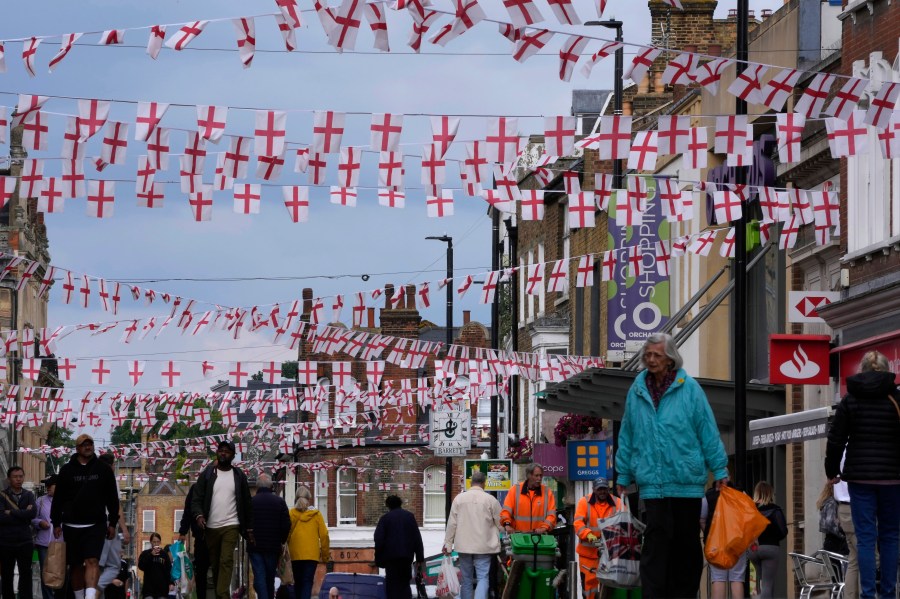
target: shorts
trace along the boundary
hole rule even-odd
[[[744,582],[745,580],[748,555],[746,551],[741,556],[736,564],[730,569],[721,569],[710,564],[710,582]]]
[[[107,527],[103,524],[96,524],[89,527],[82,528],[63,525],[63,539],[66,543],[66,557],[68,566],[81,566],[86,559],[100,559],[107,533]]]

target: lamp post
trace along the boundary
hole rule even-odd
[[[620,46],[615,52],[614,89],[614,115],[622,115],[623,107],[623,84],[624,62],[624,49]],[[589,21],[584,24],[587,26],[598,26],[616,30],[616,35],[615,42],[623,42],[623,22],[615,19],[600,21]],[[613,189],[622,189],[623,185],[623,166],[621,158],[613,161]]]
[[[446,347],[445,351],[449,351],[450,347],[453,342],[453,286],[451,282],[453,278],[453,238],[445,234],[441,236],[429,236],[424,239],[429,240],[434,240],[443,242],[447,244],[446,262],[447,268],[447,275],[448,282],[446,286]],[[452,457],[448,456],[445,460],[445,517],[448,521],[452,502]]]

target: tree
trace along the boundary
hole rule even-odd
[[[71,430],[57,426],[56,424],[52,424],[48,432],[47,439],[47,445],[54,448],[61,447],[65,447],[74,449],[74,441]],[[46,461],[46,475],[56,474],[62,465],[69,459],[67,456],[56,457],[49,454]]]

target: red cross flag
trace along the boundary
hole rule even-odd
[[[26,70],[32,78],[36,75],[34,68],[35,58],[38,46],[39,46],[42,40],[41,38],[31,37],[31,38],[23,41],[22,57]]]
[[[242,64],[245,69],[250,67],[254,57],[256,42],[255,25],[253,17],[234,18],[232,22],[236,36],[236,42],[238,47],[239,55]]]
[[[107,120],[110,107],[110,101],[87,99],[82,99],[78,101],[78,109],[79,115],[76,122],[80,141],[85,141],[100,131]]]
[[[731,227],[726,234],[725,238],[719,247],[719,253],[722,258],[735,258],[735,228]]]
[[[784,164],[796,162],[800,160],[801,143],[803,130],[805,126],[806,120],[802,114],[796,113],[778,113],[776,116],[776,126],[779,160]]]
[[[481,304],[491,304],[494,300],[499,275],[499,271],[492,271],[487,273],[481,290],[480,301]]]
[[[715,241],[718,230],[711,230],[699,234],[693,235],[690,243],[687,248],[687,251],[700,256],[708,256]]]
[[[509,14],[512,25],[518,29],[533,25],[544,20],[544,19],[537,7],[531,0],[502,0]]]
[[[384,52],[389,52],[390,48],[386,18],[384,5],[378,4],[366,3],[364,10],[365,17],[374,35],[374,48]]]
[[[854,78],[849,78],[844,84],[840,90],[836,93],[834,98],[825,110],[825,114],[845,121],[849,119],[853,111],[856,110],[864,92],[868,85],[869,81],[864,79]]]
[[[593,192],[581,192],[568,195],[568,224],[570,229],[595,227],[595,214],[596,208]]]
[[[752,159],[752,128],[748,123],[748,117],[743,115],[716,116],[714,152],[727,155],[730,166],[738,166],[732,163]],[[748,152],[748,139],[750,143]]]
[[[574,139],[576,128],[576,117],[572,116],[545,117],[545,130],[544,134],[545,148],[546,153],[553,156],[567,156],[571,155],[574,149]]]
[[[228,106],[219,106],[201,105],[197,107],[197,128],[202,139],[217,143],[221,138],[224,132],[228,110]]]
[[[637,50],[636,55],[631,64],[624,74],[624,79],[630,79],[636,83],[639,83],[647,73],[654,60],[661,54],[662,50],[654,47],[642,47]]]
[[[168,168],[168,160],[170,148],[169,139],[170,134],[168,129],[156,127],[148,139],[146,148],[149,163],[154,169],[165,170]]]
[[[43,159],[24,159],[22,169],[20,176],[20,194],[27,198],[38,197],[43,186]]]
[[[177,51],[180,51],[187,47],[196,37],[200,35],[209,21],[196,21],[184,25],[173,35],[165,42],[165,46]]]
[[[543,220],[545,207],[544,200],[544,190],[522,190],[521,205],[521,213],[523,221],[539,221]]]
[[[773,110],[780,112],[783,108],[786,101],[793,93],[793,89],[803,72],[793,69],[783,69],[768,81],[763,87],[761,91],[761,103]]]
[[[261,199],[261,188],[259,184],[235,184],[233,193],[234,199],[234,212],[241,214],[259,214]]]
[[[128,141],[129,124],[113,121],[109,121],[106,126],[106,130],[101,151],[101,160],[108,164],[121,164],[125,162],[125,158]]]
[[[701,169],[706,168],[708,156],[708,133],[706,127],[694,127],[690,129],[688,144],[683,156],[685,164],[685,168],[692,169]]]
[[[698,58],[693,53],[683,52],[670,61],[663,73],[662,80],[664,84],[675,85],[689,85],[695,81],[694,72]]]
[[[601,266],[601,281],[610,281],[614,279],[615,273],[615,269],[617,261],[615,250],[604,251]]]
[[[582,75],[586,78],[590,77],[593,68],[598,62],[614,53],[614,52],[625,47],[621,42],[609,41],[611,42],[604,42],[600,49],[591,56],[583,65],[581,71]]]
[[[621,227],[630,226],[634,226],[642,224],[643,220],[642,210],[640,206],[641,198],[646,195],[646,183],[641,179],[637,177],[630,177],[628,180],[628,185],[630,189],[623,193],[623,189],[616,192],[615,215],[617,225]],[[640,190],[643,186],[643,192]]]
[[[257,156],[279,156],[284,155],[286,131],[286,113],[282,111],[273,111],[257,110],[255,118],[255,139],[254,148]]]
[[[339,151],[344,130],[344,123],[345,117],[344,113],[329,111],[316,111],[314,114],[312,153],[325,154],[334,153]]]
[[[353,188],[358,185],[361,162],[362,151],[351,146],[341,148],[338,169],[338,185],[347,188]]]
[[[161,386],[164,388],[176,388],[180,383],[181,376],[182,374],[181,369],[176,362],[171,360],[163,363],[163,368],[161,372]]]
[[[518,62],[522,63],[542,49],[552,38],[554,33],[544,29],[537,29],[529,33],[523,33],[520,38],[516,43],[512,56]]]
[[[788,190],[790,202],[795,214],[800,218],[801,224],[810,224],[814,222],[814,215],[808,193],[805,189],[793,188]]]
[[[834,118],[825,119],[826,131],[832,157],[836,159],[868,153],[868,131],[864,123],[864,113],[860,110],[854,110],[847,121]]]
[[[398,149],[403,122],[403,115],[392,114],[388,113],[373,113],[370,129],[371,131],[371,149],[379,152],[395,151]]]
[[[379,186],[383,187],[399,189],[403,188],[402,174],[403,176],[403,157],[401,152],[395,151],[389,152],[379,152],[379,167],[378,176]]]
[[[743,72],[735,78],[732,84],[728,87],[728,92],[752,104],[758,104],[762,102],[761,93],[761,80],[769,68],[763,65],[755,64],[748,64]]]
[[[900,112],[895,111],[887,127],[878,133],[879,144],[881,148],[883,157],[888,160],[900,157]]]
[[[487,183],[490,178],[490,170],[488,167],[488,158],[486,148],[486,142],[478,141],[466,143],[466,157],[463,162],[463,170],[465,173],[467,181],[477,184]]]
[[[295,29],[291,25],[281,14],[274,15],[275,22],[278,29],[281,34],[287,52],[291,52],[295,50],[297,45]]]
[[[135,139],[138,141],[147,141],[159,124],[169,105],[165,103],[151,102],[142,101],[138,103],[136,121],[136,134]],[[164,168],[163,166],[157,163],[158,168]],[[148,154],[150,150],[148,146]]]
[[[631,148],[627,165],[628,169],[634,169],[640,171],[651,171],[655,170],[658,153],[657,131],[639,131],[635,135]]]
[[[63,144],[61,153],[61,157],[68,160],[82,160],[85,156],[86,143],[82,140],[78,130],[79,117],[68,117],[66,120],[66,127],[63,139]]]
[[[113,29],[111,30],[107,30],[102,33],[98,42],[98,45],[120,45],[124,43],[124,39],[125,29]]]
[[[25,147],[36,151],[45,151],[47,147],[49,128],[48,118],[39,110],[30,113],[22,120],[23,134],[22,140]]]
[[[485,139],[486,147],[486,157],[489,162],[505,165],[512,163],[517,153],[519,140],[518,129],[518,119],[510,117],[494,117],[488,120],[487,134]],[[484,182],[478,179],[479,183]]]
[[[575,67],[590,39],[584,36],[573,35],[568,37],[559,50],[559,75],[561,81],[569,82]],[[556,6],[554,3],[550,6]],[[561,2],[564,0],[556,0]]]
[[[50,213],[62,213],[64,210],[63,187],[61,180],[56,177],[49,177],[44,180],[43,188],[38,199],[37,208],[39,212]],[[7,200],[2,202],[4,207]],[[3,193],[4,199],[7,195]]]
[[[566,258],[555,262],[551,270],[547,287],[548,292],[568,293],[568,288],[569,260]]]
[[[309,207],[308,188],[303,186],[283,186],[282,192],[284,203],[292,222],[297,223],[308,221],[309,213]]]
[[[460,117],[438,116],[430,117],[432,131],[433,143],[438,147],[440,158],[444,157],[449,149],[457,134],[460,121]]]
[[[331,186],[330,191],[330,201],[332,204],[350,207],[356,207],[357,203],[357,193],[356,189],[350,188],[345,188],[337,186]]]
[[[0,211],[7,206],[15,190],[17,183],[16,177],[0,176]]]
[[[446,181],[446,161],[438,156],[440,150],[437,145],[432,143],[424,146],[421,164],[421,182],[423,185],[436,186],[443,185]]]
[[[627,159],[629,155],[631,146],[632,117],[616,115],[602,118],[597,139],[599,156],[601,160]]]
[[[361,22],[364,2],[360,0],[342,0],[333,18],[334,25],[327,32],[328,43],[340,52],[347,49],[352,51],[355,47],[355,43]]]
[[[798,234],[800,225],[800,220],[798,215],[794,213],[782,229],[779,239],[779,249],[783,250],[792,249],[796,244]]]
[[[544,269],[545,265],[543,263],[529,264],[527,268],[526,289],[526,295],[542,295],[544,292],[543,277],[544,279]]]
[[[14,115],[12,121],[12,127],[18,127],[28,116],[34,112],[40,111],[42,107],[47,101],[48,97],[44,96],[24,94],[20,94]]]
[[[452,190],[446,189],[442,189],[438,195],[430,195],[426,197],[427,216],[431,218],[441,218],[454,215],[454,209]]]
[[[211,185],[201,185],[197,191],[189,194],[188,204],[195,222],[199,222],[210,221],[212,217],[212,197],[213,191]]]
[[[109,367],[109,362],[102,358],[94,361],[94,364],[91,370],[91,381],[93,385],[105,385],[109,383],[111,371]]]
[[[696,83],[704,88],[713,95],[717,95],[722,74],[726,67],[730,65],[733,61],[725,58],[718,58],[703,64],[696,68],[694,75]]]
[[[613,179],[612,175],[604,173],[595,173],[594,192],[595,202],[598,210],[608,211],[609,204],[612,194]]]
[[[86,212],[87,216],[98,218],[111,218],[113,214],[115,183],[110,181],[94,180],[88,182],[88,194],[86,208]]]
[[[871,100],[864,122],[879,129],[886,129],[889,123],[896,106],[898,97],[900,97],[900,83],[892,82],[885,82]]]
[[[37,381],[40,375],[41,369],[41,359],[27,358],[22,360],[21,373],[22,377],[33,381]]]
[[[658,153],[664,155],[673,155],[687,152],[690,136],[690,116],[677,116],[663,115],[658,118],[657,127]]]
[[[325,181],[326,167],[326,155],[317,153],[315,154],[311,154],[308,163],[308,169],[307,173],[309,183],[313,185],[320,185]]]
[[[593,287],[593,282],[594,258],[591,253],[580,257],[576,273],[576,287]]]
[[[166,29],[166,25],[155,25],[151,27],[147,45],[146,52],[152,59],[156,60],[161,49],[165,38]]]
[[[84,197],[86,194],[85,177],[81,160],[63,160],[62,168],[63,172],[62,177],[64,198],[69,198]]]
[[[715,222],[723,224],[741,219],[742,213],[742,202],[739,195],[729,190],[714,191],[713,197],[714,199],[713,204],[715,212]]]
[[[392,189],[379,189],[378,194],[378,202],[380,206],[391,208],[405,208],[405,194],[403,191]]]
[[[224,165],[225,174],[232,179],[243,179],[247,177],[247,173],[250,156],[250,139],[245,137],[233,136],[230,139],[229,150],[225,152]]]
[[[55,68],[67,55],[75,43],[82,35],[82,33],[70,33],[62,36],[60,48],[56,55],[49,61],[49,72],[52,73]],[[2,55],[2,48],[0,48],[0,63],[4,62]],[[3,64],[2,72],[5,72],[5,64]]]
[[[830,89],[833,83],[837,79],[834,75],[826,73],[818,73],[807,86],[801,97],[796,103],[794,108],[794,112],[802,114],[808,119],[818,118],[830,94]]]
[[[290,27],[295,29],[301,27],[300,11],[295,0],[275,0],[281,14],[290,26]]]
[[[670,270],[669,266],[671,258],[668,240],[658,240],[655,245],[655,263],[657,268],[657,272],[660,276],[667,277],[670,275]]]

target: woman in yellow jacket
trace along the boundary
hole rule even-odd
[[[321,513],[311,505],[312,495],[308,488],[299,487],[295,507],[290,510],[291,530],[288,542],[295,582],[296,599],[310,599],[317,567],[319,562],[328,562],[330,558],[329,535],[324,519]]]

